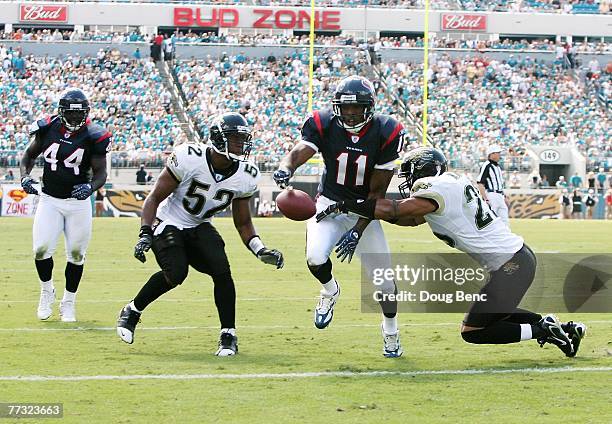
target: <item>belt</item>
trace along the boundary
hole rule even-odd
[[[503,196],[504,192],[500,190],[486,190],[487,192],[494,193],[502,194]]]

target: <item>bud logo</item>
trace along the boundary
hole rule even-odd
[[[29,195],[22,189],[14,189],[9,191],[9,197],[11,197],[14,201],[19,202]]]
[[[443,14],[441,16],[441,30],[446,31],[486,31],[487,23],[487,19],[486,15],[464,14]]]
[[[68,7],[65,5],[43,5],[39,4],[35,5],[20,4],[20,9],[19,20],[23,22],[67,22],[68,18]]]

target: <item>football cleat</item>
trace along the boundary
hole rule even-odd
[[[238,349],[237,336],[233,335],[228,331],[221,331],[220,338],[218,344],[218,349],[214,355],[224,357],[229,356],[233,356],[238,353]]]
[[[43,289],[41,291],[37,313],[38,319],[45,320],[49,318],[52,314],[52,307],[55,301],[55,289],[52,287],[51,291]]]
[[[573,351],[571,354],[567,355],[569,357],[573,357],[577,354],[581,341],[586,335],[587,327],[585,324],[577,322],[570,321],[566,324],[562,324],[562,327],[569,337],[572,343]]]
[[[403,350],[400,341],[399,330],[393,334],[389,334],[384,331],[381,325],[381,329],[383,338],[383,356],[390,358],[395,358],[399,357],[403,354]]]
[[[336,282],[337,288],[336,294],[330,295],[322,291],[320,295],[318,304],[315,308],[314,320],[314,324],[316,328],[320,329],[324,329],[329,325],[333,317],[334,307],[336,303],[340,293],[340,287]]]
[[[63,322],[76,322],[75,301],[67,301],[61,301],[59,310],[62,323]]]
[[[117,333],[120,338],[125,342],[129,344],[133,344],[135,329],[136,325],[140,322],[141,313],[135,311],[127,304],[120,312],[119,317],[117,321]]]
[[[575,354],[572,343],[567,333],[563,329],[556,315],[548,314],[541,319],[537,324],[545,331],[546,335],[537,339],[537,341],[542,348],[545,343],[550,343],[555,345],[568,357],[576,355]]]

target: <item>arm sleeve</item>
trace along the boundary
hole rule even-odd
[[[320,118],[317,111],[315,111],[312,116],[307,119],[302,128],[301,133],[301,143],[313,148],[317,153],[320,149],[321,145],[321,141],[322,126]]]
[[[398,122],[390,135],[383,143],[379,157],[378,157],[375,165],[375,169],[394,170],[396,167],[395,161],[399,158],[399,152],[402,151],[404,142],[405,130],[402,124]]]
[[[430,182],[421,180],[416,182],[413,187],[411,197],[417,197],[429,199],[435,201],[438,206],[438,209],[431,213],[438,214],[444,214],[446,202],[444,192],[439,185],[435,185]]]

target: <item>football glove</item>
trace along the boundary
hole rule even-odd
[[[336,245],[337,258],[344,262],[344,260],[348,258],[348,263],[350,263],[357,247],[359,240],[361,236],[361,232],[355,228],[352,228],[343,235]]]
[[[38,182],[29,175],[26,175],[22,177],[21,181],[21,185],[24,191],[29,194],[37,195],[39,194],[37,189],[32,186]]]
[[[134,257],[143,263],[147,262],[145,254],[151,247],[153,240],[153,231],[151,227],[147,225],[143,225],[140,230],[139,235],[139,239],[134,249]]]
[[[281,252],[275,249],[268,249],[264,247],[256,255],[258,259],[267,264],[275,265],[278,270],[284,266],[284,260],[283,256]]]
[[[73,186],[73,191],[72,189],[71,197],[79,200],[84,200],[89,198],[93,192],[91,184],[87,183],[83,184],[80,184]]]
[[[316,215],[316,222],[319,222],[328,216],[334,214],[342,213],[346,213],[348,212],[343,201],[340,201],[329,206],[324,210]]]
[[[273,178],[275,182],[279,188],[284,189],[289,185],[289,181],[292,176],[292,173],[288,169],[280,168],[278,170],[274,172],[273,177]]]

